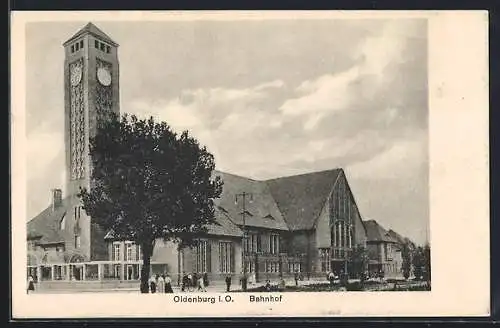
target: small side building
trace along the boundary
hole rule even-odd
[[[368,268],[370,277],[377,277],[381,275],[386,278],[403,278],[402,265],[403,262],[401,249],[402,251],[403,238],[398,234],[392,230],[388,231],[375,220],[366,220],[364,222],[367,233],[367,249],[369,260]]]

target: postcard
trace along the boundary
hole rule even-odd
[[[12,304],[14,318],[324,316],[485,316],[489,314],[488,13],[480,11],[452,11],[198,12],[13,12],[11,53],[12,203]]]

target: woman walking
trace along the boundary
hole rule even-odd
[[[30,274],[28,278],[28,284],[27,291],[28,295],[29,293],[34,291],[35,289],[34,284],[34,280],[32,276]]]
[[[165,289],[165,285],[164,276],[162,273],[162,275],[158,275],[157,286],[158,293],[164,293]]]
[[[165,293],[173,293],[173,291],[171,283],[172,281],[169,275],[167,274],[166,273],[165,280]]]
[[[153,275],[152,275],[149,281],[150,287],[150,292],[152,293],[156,293],[156,277]]]

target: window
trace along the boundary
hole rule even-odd
[[[222,273],[229,273],[233,271],[232,264],[233,253],[232,250],[232,243],[230,242],[219,242],[219,271]]]
[[[142,252],[141,247],[140,245],[136,245],[136,261],[142,261]]]
[[[100,49],[101,51],[105,51],[105,44],[101,43],[100,44]]]
[[[289,265],[289,271],[290,273],[301,272],[301,263],[293,262],[291,262],[287,265]]]
[[[76,221],[77,218],[77,207],[75,207],[74,210],[74,217]]]
[[[110,46],[106,46],[106,53],[110,53]]]
[[[207,272],[209,272],[209,268],[210,266],[208,262],[209,262],[209,245],[207,241],[205,240],[200,240],[198,243],[196,250],[196,271],[200,273]]]
[[[128,242],[125,244],[126,250],[124,254],[125,256],[124,260],[127,261],[131,261],[133,260],[132,251],[133,253],[133,248],[134,244],[132,242]]]
[[[78,218],[82,217],[81,216],[81,207],[80,206],[76,207],[78,208]]]
[[[244,245],[245,251],[246,252],[252,253],[253,252],[260,252],[261,250],[260,240],[260,236],[256,234],[249,234],[245,239]]]
[[[82,39],[80,42],[80,49],[82,49],[84,44],[84,42]]]
[[[390,244],[385,244],[385,256],[387,261],[391,261],[392,259],[392,245]]]
[[[76,235],[75,238],[75,246],[73,247],[77,248],[80,248],[81,244],[81,240],[79,235]]]
[[[279,235],[275,235],[274,234],[270,235],[270,253],[273,254],[278,254],[279,252],[279,248],[280,240]]]
[[[319,249],[319,254],[321,266],[321,271],[324,272],[329,272],[330,270],[330,249],[326,248],[323,248]]]
[[[267,261],[265,262],[266,268],[266,272],[270,273],[274,273],[279,272],[279,268],[280,264],[279,262],[271,261]]]
[[[95,40],[94,45],[96,49],[99,49],[99,41],[97,40]]]
[[[255,271],[255,263],[252,261],[245,261],[245,269],[246,273],[254,273]]]
[[[60,224],[59,228],[60,230],[64,230],[65,228],[66,218],[65,214],[61,220],[60,219]]]
[[[120,256],[121,249],[120,245],[121,246],[119,242],[115,242],[113,245],[113,261],[120,261]]]
[[[75,51],[78,51],[79,49],[79,43],[76,43],[75,46]]]
[[[71,53],[74,53],[75,52],[75,48],[74,45],[71,45]]]

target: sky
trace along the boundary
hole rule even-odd
[[[427,240],[429,220],[427,46],[427,25],[424,19],[367,19],[230,21],[93,22],[119,44],[121,112],[164,120],[177,131],[187,130],[215,155],[216,169],[256,179],[264,179],[343,167],[363,218],[374,219],[387,229],[392,229],[420,244]],[[88,22],[30,22],[26,27],[26,42],[27,220],[31,219],[50,204],[51,188],[65,188],[64,153],[63,43]]]

